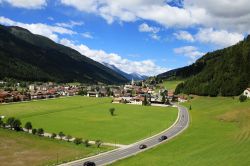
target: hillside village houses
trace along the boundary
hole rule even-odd
[[[114,103],[120,103],[133,104],[142,105],[145,99],[146,99],[148,103],[157,104],[164,104],[163,98],[162,94],[166,96],[166,100],[172,100],[174,97],[174,92],[172,91],[167,91],[164,89],[159,90],[159,92],[155,92],[155,88],[154,86],[144,85],[144,82],[142,82],[142,86],[137,86],[132,78],[131,84],[124,85],[122,92],[120,95],[114,95],[113,102]],[[184,97],[181,100],[180,98],[180,102],[182,102],[186,101]]]
[[[248,96],[246,97],[250,98],[250,88],[247,88],[243,93],[243,95]]]
[[[163,94],[167,100],[172,101],[172,99],[176,97],[173,91],[168,91],[164,88],[160,89],[157,93],[155,90],[155,86],[151,85],[145,85],[144,81],[140,82],[136,82],[132,79],[130,83],[125,85],[116,85],[118,86],[112,85],[66,85],[58,84],[50,82],[46,83],[33,83],[26,86],[25,90],[17,91],[17,89],[13,90],[0,90],[0,103],[5,103],[23,101],[35,100],[52,98],[56,98],[61,96],[65,96],[84,95],[90,97],[113,97],[113,103],[120,103],[135,104],[142,105],[142,104],[146,98],[148,103],[163,104]],[[187,99],[183,96],[178,98],[178,102],[183,102]]]

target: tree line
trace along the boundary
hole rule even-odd
[[[40,137],[44,136],[45,132],[43,128],[37,128],[39,129],[33,128],[33,127],[31,122],[26,122],[24,126],[24,128],[22,128],[22,124],[20,120],[14,117],[9,117],[5,122],[0,116],[0,127],[7,129],[14,130],[19,132],[22,131],[24,132],[25,130],[29,133],[40,136]],[[52,133],[50,136],[50,138],[54,139],[59,136],[60,140],[66,139],[69,143],[72,140],[73,143],[77,145],[83,144],[84,145],[87,147],[88,147],[91,145],[88,139],[76,138],[72,139],[74,138],[72,136],[68,134],[69,135],[64,134],[62,131],[57,134],[56,133]],[[96,144],[97,148],[100,148],[103,143],[102,141],[98,139],[98,140],[95,141],[95,146]]]

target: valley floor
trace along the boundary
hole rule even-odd
[[[61,98],[53,100],[35,101],[30,102],[4,105],[0,105],[0,115],[3,115],[7,117],[13,116],[20,119],[24,125],[29,120],[35,128],[42,128],[49,133],[59,133],[61,130],[65,135],[69,134],[74,137],[80,137],[84,139],[95,140],[101,140],[105,142],[117,144],[129,144],[160,132],[172,125],[176,119],[178,111],[177,108],[167,107],[154,107],[137,105],[117,104],[111,104],[111,98],[93,98],[78,96],[67,98]],[[111,117],[109,110],[111,108],[115,108],[115,115]]]
[[[124,166],[131,165],[135,166],[139,165],[150,166],[163,166],[167,165],[176,166],[188,165],[193,166],[208,166],[213,165],[222,166],[235,165],[248,166],[250,162],[250,100],[241,104],[238,99],[217,97],[218,98],[201,97],[197,97],[184,105],[188,107],[191,105],[193,110],[190,110],[191,118],[191,123],[188,129],[181,135],[167,143],[138,155],[118,162],[112,165],[119,166]]]

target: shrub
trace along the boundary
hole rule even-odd
[[[9,117],[6,122],[6,125],[9,125],[11,129],[13,128],[15,119],[14,117]]]
[[[89,141],[87,138],[85,141],[84,139],[84,143],[86,147],[89,147],[90,146]]]
[[[102,141],[100,140],[96,140],[95,143],[98,149],[102,144]]]
[[[58,136],[59,136],[62,141],[62,138],[66,135],[62,132],[59,132]]]
[[[52,137],[54,139],[57,135],[58,134],[52,133],[51,135],[51,139]]]
[[[39,136],[43,136],[44,132],[43,128],[39,128],[37,131],[37,133]]]
[[[73,142],[77,145],[78,145],[82,143],[82,138],[75,138]]]
[[[109,111],[112,117],[113,115],[114,117],[115,108],[110,108]]]
[[[0,127],[3,126],[3,122],[4,123],[1,117],[0,118]]]
[[[69,140],[73,138],[72,137],[71,135],[67,135],[66,138],[69,143]]]
[[[20,120],[18,119],[16,119],[14,120],[12,125],[13,125],[14,130],[18,131],[22,130],[21,125],[22,124]]]
[[[32,129],[32,133],[34,136],[37,132],[37,129]]]
[[[26,123],[24,128],[28,130],[29,132],[32,128],[32,126],[31,122],[28,122]]]
[[[242,95],[241,94],[239,98],[240,102],[242,102],[246,101],[247,97],[248,96]]]

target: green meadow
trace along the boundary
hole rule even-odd
[[[28,121],[32,122],[33,126],[36,128],[43,128],[46,132],[53,133],[51,132],[57,133],[62,131],[66,134],[69,134],[75,137],[81,137],[84,139],[95,140],[99,139],[105,142],[124,144],[132,143],[157,133],[165,129],[173,124],[177,117],[178,112],[176,108],[171,108],[155,107],[135,105],[115,104],[111,104],[111,98],[91,98],[78,96],[72,97],[39,101],[35,101],[24,103],[20,103],[4,105],[0,105],[0,115],[3,115],[7,117],[13,116],[19,118],[23,124]],[[111,108],[115,108],[115,116],[111,116],[109,110]]]
[[[241,104],[238,99],[217,97],[218,98],[200,97],[194,97],[196,98],[185,104],[183,104],[189,108],[190,104],[193,108],[190,112],[191,116],[191,120],[189,128],[185,132],[174,139],[168,142],[143,153],[139,154],[135,156],[118,162],[112,165],[119,166],[124,166],[131,165],[135,166],[139,165],[150,166],[164,166],[168,165],[175,166],[209,166],[213,165],[220,166],[234,166],[238,165],[243,166],[249,166],[250,162],[250,100]]]
[[[174,91],[178,84],[184,81],[180,80],[163,80],[163,83],[159,84],[156,89],[157,93],[160,89],[161,88],[165,88],[165,89]]]

